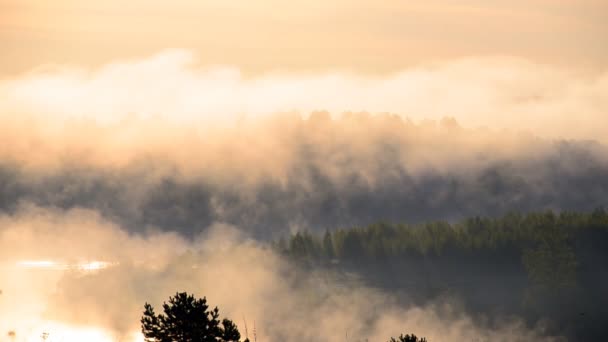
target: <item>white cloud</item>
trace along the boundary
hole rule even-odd
[[[392,112],[417,120],[452,116],[465,126],[481,126],[527,130],[541,136],[606,140],[605,129],[608,125],[608,73],[586,74],[507,57],[470,58],[407,69],[384,77],[372,77],[341,72],[317,74],[294,74],[272,73],[247,79],[234,67],[198,68],[193,53],[183,50],[169,50],[146,59],[114,62],[98,69],[60,68],[34,71],[19,78],[0,81],[0,115],[7,116],[21,115],[69,117],[93,117],[101,121],[117,121],[128,115],[170,117],[175,120],[208,122],[230,120],[246,115],[256,117],[282,111],[298,111],[305,113],[322,108],[336,114],[345,111]]]

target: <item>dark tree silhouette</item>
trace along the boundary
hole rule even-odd
[[[392,338],[387,342],[428,342],[426,338],[422,337],[420,338],[413,334],[407,334],[405,335],[401,334],[396,340],[394,337],[390,337]]]
[[[153,307],[146,302],[144,306],[145,310],[141,319],[141,328],[146,342],[236,342],[240,341],[241,336],[236,325],[231,320],[224,318],[220,324],[218,307],[210,310],[205,297],[196,300],[193,295],[189,295],[185,292],[181,292],[170,298],[168,303],[163,303],[164,314],[156,314]]]

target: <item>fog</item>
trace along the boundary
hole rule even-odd
[[[148,58],[114,61],[93,70],[74,65],[44,65],[27,73],[0,81],[0,112],[2,116],[84,117],[109,122],[119,121],[127,114],[146,117],[161,116],[184,122],[226,122],[243,116],[257,118],[275,113],[296,110],[306,114],[315,110],[326,110],[336,115],[345,111],[392,112],[417,121],[425,119],[439,120],[445,116],[454,117],[466,127],[486,127],[529,131],[543,137],[553,138],[606,140],[604,127],[608,126],[607,108],[608,78],[606,71],[541,64],[520,58],[505,56],[472,57],[425,63],[383,76],[362,75],[346,69],[313,73],[296,73],[278,70],[253,77],[245,77],[236,66],[224,65],[200,67],[197,63],[200,58],[190,50],[165,50]]]
[[[270,241],[297,231],[322,231],[383,221],[412,223],[433,220],[455,221],[469,216],[497,216],[512,211],[557,210],[589,210],[608,205],[608,149],[606,145],[608,77],[604,74],[540,65],[524,60],[502,57],[469,58],[411,68],[392,75],[371,77],[343,71],[320,74],[290,74],[279,72],[248,78],[232,67],[200,68],[189,51],[173,50],[142,60],[118,61],[93,70],[69,66],[46,66],[14,78],[0,80],[0,268],[0,340],[37,341],[46,332],[50,341],[138,341],[139,320],[145,301],[158,306],[179,290],[206,297],[252,338],[254,326],[259,341],[384,341],[399,334],[413,332],[434,341],[505,341],[560,340],[547,335],[542,321],[532,328],[516,317],[473,317],[466,314],[458,297],[441,296],[421,305],[364,284],[356,275],[299,268],[268,248]]]
[[[328,112],[317,111],[304,118],[295,113],[277,114],[265,118],[245,119],[229,125],[189,125],[162,118],[126,118],[121,122],[108,124],[82,119],[45,121],[14,118],[3,127],[7,139],[0,149],[0,210],[11,214],[22,202],[65,209],[81,207],[90,209],[130,231],[162,230],[176,231],[191,237],[216,221],[241,227],[254,237],[268,239],[299,230],[322,231],[339,227],[369,224],[382,220],[396,222],[419,222],[427,220],[454,220],[477,215],[500,215],[513,210],[590,210],[606,204],[608,196],[608,149],[598,142],[539,138],[532,134],[506,130],[465,128],[452,118],[418,123],[390,114],[344,113],[334,120]]]
[[[52,341],[75,341],[84,339],[104,341],[110,339],[122,341],[136,339],[144,301],[157,306],[177,291],[188,291],[207,298],[213,306],[219,306],[221,315],[232,318],[244,333],[245,321],[251,339],[254,327],[259,341],[385,341],[389,336],[412,330],[433,340],[449,341],[474,340],[508,341],[537,339],[543,328],[528,329],[514,318],[506,319],[498,326],[489,327],[475,321],[460,311],[456,301],[448,298],[422,307],[398,304],[391,296],[361,285],[355,278],[335,278],[332,274],[299,270],[259,243],[244,236],[234,227],[216,224],[194,239],[187,240],[171,233],[152,232],[144,234],[130,234],[118,226],[101,218],[97,212],[82,209],[62,210],[23,206],[16,214],[1,216],[0,249],[3,261],[1,277],[2,291],[0,309],[2,334],[14,331],[16,341],[36,340],[46,331]],[[25,258],[32,260],[51,260],[74,263],[102,259],[113,264],[107,268],[93,271],[61,270],[19,267],[17,262]]]

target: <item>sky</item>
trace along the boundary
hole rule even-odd
[[[367,74],[390,73],[431,61],[442,61],[474,56],[517,56],[534,62],[578,69],[605,70],[608,64],[608,2],[601,0],[523,0],[406,1],[338,0],[332,1],[310,0],[279,1],[274,0],[234,1],[205,0],[143,1],[40,0],[0,0],[0,42],[4,49],[0,57],[0,77],[13,76],[44,65],[55,64],[97,67],[116,60],[144,58],[167,48],[180,48],[195,52],[200,66],[229,65],[239,68],[245,75],[255,75],[271,71],[316,72],[343,70]]]
[[[39,341],[42,332],[51,331],[50,341],[140,341],[138,318],[145,300],[159,304],[178,288],[208,296],[234,320],[257,319],[261,341],[343,341],[344,330],[377,342],[412,325],[432,341],[511,340],[555,340],[517,318],[489,330],[448,302],[400,306],[386,293],[351,280],[329,278],[319,286],[316,273],[291,274],[291,266],[268,248],[268,241],[302,230],[322,231],[388,220],[392,222],[455,221],[471,216],[500,215],[513,210],[590,210],[607,204],[608,181],[608,0],[378,0],[251,0],[247,1],[205,0],[0,0],[0,317],[0,334],[16,342]],[[285,318],[278,326],[274,317]]]

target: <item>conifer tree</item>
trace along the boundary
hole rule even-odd
[[[185,292],[181,292],[170,298],[168,302],[163,303],[163,314],[156,314],[153,307],[146,302],[144,306],[145,310],[141,319],[141,328],[146,342],[236,342],[240,341],[241,336],[235,324],[230,320],[225,318],[220,322],[218,308],[210,309],[205,297],[199,300]]]

